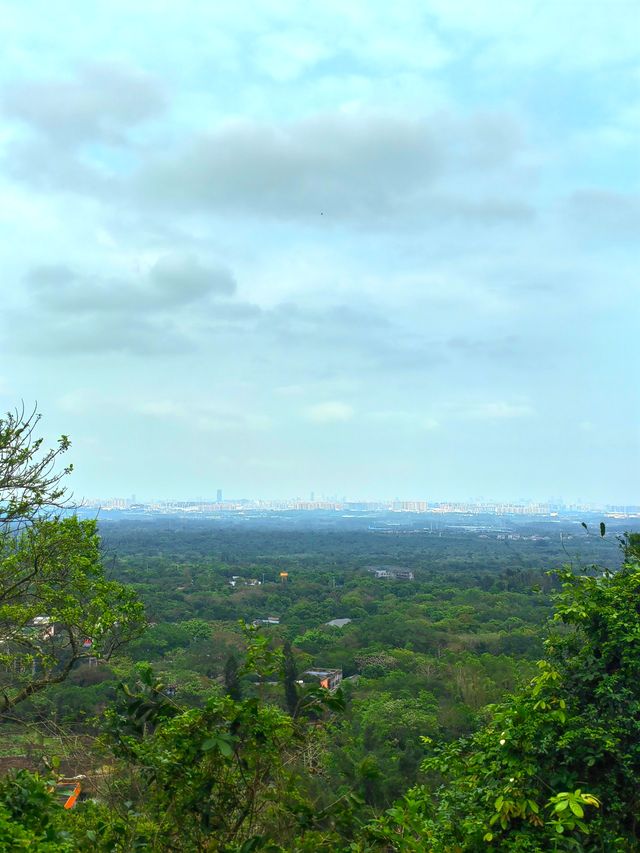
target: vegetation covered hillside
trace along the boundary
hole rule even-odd
[[[48,453],[34,437],[35,420],[19,413],[0,421],[0,513],[2,520],[0,567],[0,702],[4,777],[0,783],[0,850],[174,851],[326,851],[640,850],[635,780],[640,772],[640,607],[640,536],[628,535],[619,560],[606,535],[498,538],[452,529],[379,535],[374,531],[219,529],[194,525],[106,524],[101,548],[95,523],[65,512],[64,485],[54,466],[68,439]],[[83,799],[72,809],[63,809],[54,794],[56,778],[82,773]],[[342,683],[329,691],[312,672],[341,671]],[[573,558],[579,542],[590,556],[550,575],[549,569]],[[593,562],[605,556],[611,570]]]

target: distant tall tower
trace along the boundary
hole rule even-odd
[[[311,491],[310,494],[310,502],[314,502],[315,500],[315,495],[314,491]]]
[[[220,503],[223,501],[223,494],[222,489],[218,489],[217,492],[217,502]]]

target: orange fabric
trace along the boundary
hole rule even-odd
[[[70,809],[74,807],[76,803],[81,791],[81,787],[79,783],[78,784],[64,805],[64,809]]]

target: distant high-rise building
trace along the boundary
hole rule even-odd
[[[217,492],[217,502],[220,503],[223,501],[223,494],[222,489],[218,489]]]
[[[310,502],[314,502],[315,500],[315,495],[314,491],[311,491],[310,494]]]

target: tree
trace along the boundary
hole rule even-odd
[[[539,662],[539,674],[509,702],[493,708],[490,721],[474,735],[439,748],[425,738],[434,751],[422,766],[431,777],[432,789],[414,788],[370,832],[391,850],[478,851],[496,844],[496,849],[524,851],[554,850],[638,850],[640,845],[640,799],[636,791],[640,770],[640,541],[630,536],[623,543],[626,562],[618,573],[594,569],[578,575],[567,568],[557,573],[563,587],[556,600],[555,624],[563,626],[546,641],[546,658]]]
[[[297,686],[297,669],[290,639],[286,639],[283,644],[283,676],[285,700],[286,706],[289,713],[294,718],[298,710],[298,704],[299,700]]]
[[[70,468],[59,474],[53,469],[56,458],[69,447],[69,440],[63,436],[57,449],[41,453],[42,440],[33,436],[40,416],[35,412],[28,416],[18,413],[0,421],[0,567],[0,714],[6,715],[22,702],[50,685],[64,681],[77,663],[90,657],[106,660],[124,643],[139,635],[145,624],[143,608],[131,589],[106,578],[101,559],[96,521],[82,521],[74,516],[64,517],[45,512],[61,506],[65,493],[62,477]]]
[[[42,416],[35,408],[28,414],[23,406],[0,419],[0,523],[5,529],[8,525],[29,523],[46,509],[63,507],[66,502],[66,489],[62,483],[63,478],[73,470],[71,465],[61,470],[56,470],[57,459],[70,448],[69,438],[63,434],[58,440],[57,447],[43,450],[43,439],[34,434]]]
[[[5,544],[0,561],[0,713],[5,714],[23,701],[51,684],[63,681],[77,663],[90,657],[108,660],[122,644],[139,635],[144,626],[144,611],[132,590],[106,578],[100,557],[99,542],[95,521],[83,521],[71,518],[35,521],[15,539]]]
[[[233,700],[239,700],[242,696],[242,687],[239,675],[239,665],[235,653],[231,652],[226,660],[224,670],[224,682],[226,694]]]
[[[237,839],[251,837],[262,825],[273,805],[272,797],[283,775],[283,753],[291,738],[291,720],[276,708],[260,704],[255,698],[238,704],[228,697],[210,698],[203,709],[186,710],[158,723],[150,737],[121,736],[114,743],[115,753],[143,780],[141,800],[135,805],[154,828],[152,849],[188,850],[223,849]]]

